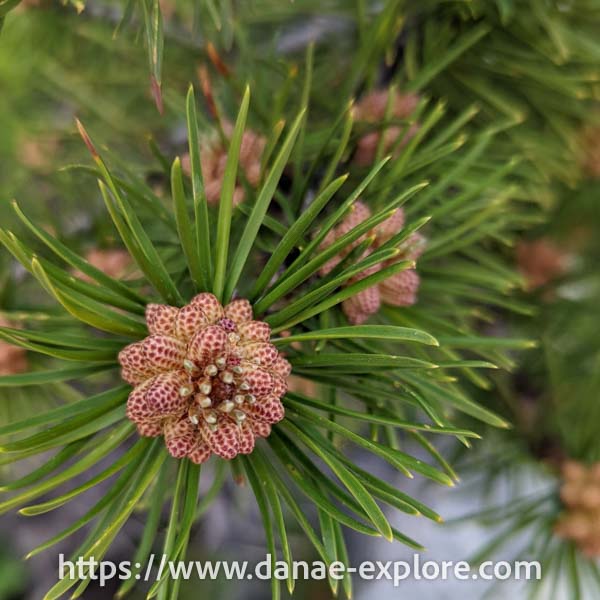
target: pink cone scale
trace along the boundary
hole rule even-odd
[[[420,281],[419,276],[414,269],[407,269],[395,274],[373,286],[363,290],[342,302],[342,309],[351,323],[356,325],[364,322],[372,315],[378,312],[382,304],[397,306],[409,306],[416,303]],[[390,217],[356,240],[341,252],[325,263],[320,272],[322,276],[326,276],[357,246],[366,239],[370,237],[374,238],[373,243],[358,260],[364,259],[402,230],[405,221],[403,209],[398,208]],[[404,260],[416,260],[424,250],[426,240],[420,233],[413,233],[400,247],[401,252],[396,258],[371,266],[350,279],[347,285],[357,282],[396,262]],[[350,213],[340,224],[329,232],[321,245],[321,249],[327,248],[338,239],[372,216],[371,211],[363,202],[359,201],[354,204]]]
[[[213,454],[225,459],[252,452],[257,437],[268,437],[272,425],[284,418],[284,409],[281,399],[286,392],[291,366],[270,342],[270,328],[266,323],[254,320],[251,304],[246,299],[236,299],[224,307],[211,293],[200,293],[182,308],[156,304],[147,305],[146,318],[149,336],[124,348],[118,355],[123,379],[134,386],[127,403],[127,417],[136,424],[140,436],[150,437],[163,436],[168,452],[176,458],[188,458],[195,463],[203,463]]]

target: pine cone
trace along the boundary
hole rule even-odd
[[[373,164],[381,136],[384,136],[383,148],[385,153],[392,151],[400,136],[403,135],[394,153],[396,157],[401,150],[418,131],[419,125],[415,123],[409,125],[407,129],[397,126],[390,126],[382,132],[378,131],[368,133],[359,139],[354,161],[358,166],[367,166]],[[391,90],[377,90],[363,97],[354,109],[354,120],[372,123],[379,123],[385,119],[388,99]],[[390,117],[398,119],[408,119],[415,109],[419,101],[419,96],[412,94],[404,94],[396,92],[392,101],[391,113]]]
[[[555,526],[555,533],[565,539],[574,541],[583,553],[591,557],[600,557],[600,463],[595,463],[589,466],[573,461],[565,461],[562,466],[562,473],[563,481],[560,491],[560,496],[565,509]]]
[[[409,306],[416,302],[420,280],[418,275],[414,269],[407,269],[391,276],[376,285],[363,290],[342,303],[342,308],[351,324],[362,324],[372,315],[378,312],[382,303],[397,306]],[[346,248],[327,262],[320,270],[322,276],[329,274],[356,246],[371,235],[375,238],[372,245],[358,260],[364,259],[403,229],[405,219],[403,210],[399,207],[389,218],[356,240]],[[426,240],[422,235],[414,233],[399,247],[402,251],[398,257],[370,267],[349,280],[347,285],[357,282],[372,274],[401,260],[415,260],[423,251]],[[351,212],[337,227],[330,231],[321,245],[322,250],[326,248],[371,216],[371,211],[364,203],[357,201]]]
[[[252,452],[256,437],[268,437],[272,425],[285,417],[281,397],[287,392],[287,379],[291,371],[290,365],[270,342],[270,327],[264,322],[254,321],[250,302],[242,299],[234,300],[224,308],[213,294],[203,293],[193,298],[189,304],[179,309],[172,306],[149,304],[146,311],[146,320],[150,335],[142,341],[126,346],[119,355],[123,379],[134,386],[127,403],[127,416],[136,424],[141,435],[153,437],[163,435],[169,453],[178,458],[189,457],[194,463],[203,463],[213,453],[225,459]]]
[[[220,139],[215,137],[200,147],[200,155],[201,168],[206,196],[208,203],[214,205],[219,202],[227,159],[227,150]],[[243,134],[240,149],[239,166],[248,184],[253,188],[257,187],[260,181],[261,169],[261,159],[267,140],[252,130],[246,130]],[[235,207],[244,200],[245,191],[241,181],[234,189],[233,202]],[[182,157],[182,169],[187,174],[191,174],[190,158],[188,153]],[[229,139],[233,132],[233,126],[228,122],[224,122],[223,128],[225,134]]]

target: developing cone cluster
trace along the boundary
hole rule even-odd
[[[238,299],[223,307],[213,294],[203,293],[193,298],[189,304],[181,308],[165,305],[149,304],[146,311],[146,321],[150,335],[142,341],[126,346],[119,355],[123,379],[134,386],[127,403],[127,416],[136,424],[140,435],[152,437],[163,435],[169,453],[176,458],[187,457],[195,463],[204,463],[213,453],[225,459],[252,452],[257,437],[268,437],[272,425],[285,417],[281,397],[287,392],[287,379],[291,371],[290,365],[270,342],[270,328],[266,323],[254,320],[251,305],[247,300]]]
[[[390,119],[408,119],[415,109],[420,98],[413,94],[403,94],[386,90],[378,90],[365,96],[354,108],[354,116],[355,120],[374,124],[378,124],[385,120],[387,112],[388,98],[391,103]],[[414,123],[406,127],[395,125],[388,127],[383,131],[374,131],[363,136],[358,142],[354,162],[360,166],[367,166],[372,164],[375,160],[378,146],[382,135],[384,136],[383,145],[383,150],[385,154],[393,152],[396,157],[404,145],[415,135],[419,128],[418,124]],[[389,97],[393,92],[393,98]]]
[[[560,537],[574,541],[583,553],[590,557],[600,557],[600,463],[595,463],[589,466],[575,461],[567,461],[563,464],[562,471],[563,482],[560,491],[560,495],[564,505],[565,511],[555,526],[555,531]]]
[[[215,137],[200,148],[200,160],[205,192],[208,203],[213,205],[219,202],[224,176],[227,159],[227,150],[224,146],[222,140]],[[251,187],[256,188],[260,181],[262,155],[266,144],[266,139],[258,134],[251,130],[246,130],[243,134],[240,148],[239,161],[239,167],[246,181]],[[239,182],[235,188],[233,196],[233,203],[235,207],[245,199],[245,191],[243,185]],[[189,175],[191,171],[190,159],[189,155],[184,155],[182,159],[182,169]],[[225,120],[223,124],[223,132],[229,140],[233,133],[233,125]]]
[[[406,269],[364,290],[342,302],[342,308],[351,324],[361,324],[378,311],[382,303],[394,306],[409,306],[415,304],[420,281],[419,277],[414,269]],[[399,207],[389,218],[359,238],[322,267],[321,275],[326,276],[357,246],[369,237],[373,237],[374,241],[358,260],[364,259],[403,229],[405,219],[403,210]],[[415,232],[401,246],[401,253],[395,258],[370,267],[349,280],[348,286],[396,262],[403,260],[416,260],[424,248],[426,238]],[[327,248],[338,239],[371,217],[371,211],[364,203],[357,201],[351,213],[335,228],[330,231],[322,244],[322,248]]]

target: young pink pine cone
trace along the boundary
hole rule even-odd
[[[420,280],[418,275],[414,269],[407,269],[391,276],[379,283],[363,290],[342,303],[342,308],[351,324],[362,324],[373,314],[377,313],[382,303],[397,306],[409,306],[416,302]],[[365,239],[374,236],[374,243],[356,260],[362,260],[402,230],[404,223],[404,211],[399,207],[389,218],[356,240],[346,248],[323,265],[320,272],[322,276],[326,276],[355,248]],[[372,274],[401,260],[416,260],[424,248],[426,238],[415,232],[399,247],[402,251],[398,257],[370,267],[349,280],[347,285],[357,282]],[[348,232],[371,216],[371,211],[364,203],[357,201],[349,215],[336,227],[330,231],[320,247],[325,249]]]
[[[412,123],[405,131],[403,127],[395,125],[389,127],[382,131],[374,131],[365,135],[359,139],[354,159],[355,163],[360,166],[367,166],[373,164],[381,136],[384,135],[383,149],[386,154],[392,151],[400,136],[402,137],[395,152],[395,156],[399,155],[402,147],[415,135],[419,128],[418,123]],[[364,121],[371,124],[376,124],[385,120],[388,100],[391,90],[377,90],[362,98],[356,105],[354,109],[354,117],[356,121]],[[402,94],[396,91],[392,101],[390,119],[408,119],[414,111],[420,98],[414,94]]]
[[[163,435],[169,453],[177,458],[187,457],[195,463],[205,462],[212,453],[226,459],[252,452],[256,437],[268,437],[272,425],[285,417],[281,399],[286,392],[291,366],[270,342],[270,328],[266,323],[254,320],[251,305],[247,300],[238,299],[223,307],[213,294],[203,293],[193,298],[189,304],[181,308],[164,305],[150,304],[146,310],[146,320],[150,336],[123,349],[119,355],[123,379],[134,386],[127,403],[127,416],[136,424],[140,435],[153,437]]]
[[[15,346],[0,339],[0,376],[5,375],[12,375],[24,372],[28,370],[28,364],[26,355],[26,351],[22,348]],[[14,327],[14,325],[4,318],[0,316],[0,326],[5,327]]]
[[[214,205],[219,202],[227,158],[227,151],[220,139],[215,137],[200,148],[200,161],[207,202]],[[261,169],[261,160],[267,139],[251,130],[247,130],[243,133],[239,158],[239,165],[244,177],[250,186],[257,187],[260,181]],[[235,207],[244,200],[245,190],[240,181],[234,190],[233,203]],[[191,171],[189,154],[185,154],[182,158],[182,167],[185,173],[190,175]],[[224,121],[223,126],[224,132],[228,139],[232,137],[233,129],[232,124]]]

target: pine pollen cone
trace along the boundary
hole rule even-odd
[[[281,399],[286,392],[291,366],[270,342],[270,326],[264,322],[253,320],[252,306],[246,299],[236,299],[224,307],[211,293],[201,293],[180,309],[167,305],[149,304],[146,310],[146,320],[150,336],[126,347],[119,354],[123,379],[134,386],[127,403],[127,417],[136,424],[139,434],[149,437],[163,436],[168,452],[176,458],[188,458],[195,463],[203,463],[213,454],[225,459],[252,452],[257,437],[268,437],[272,425],[284,418],[284,409]]]
[[[568,257],[566,253],[548,238],[541,238],[533,241],[520,241],[517,247],[516,252],[517,265],[525,280],[527,288],[530,291],[546,285],[554,280],[564,274],[567,269]]]
[[[351,323],[356,325],[364,322],[372,315],[378,312],[382,303],[394,306],[409,306],[416,303],[420,279],[415,269],[405,269],[359,292],[342,302],[342,309]],[[357,260],[364,259],[402,230],[405,219],[403,210],[399,207],[390,217],[356,240],[345,249],[327,262],[320,270],[321,276],[326,276],[355,248],[366,239],[370,237],[374,238],[373,244]],[[420,233],[413,233],[400,246],[401,253],[397,257],[370,267],[350,279],[346,285],[350,285],[399,261],[406,260],[416,260],[424,250],[426,240]],[[321,249],[325,249],[353,229],[371,217],[371,211],[363,202],[359,201],[354,204],[350,213],[340,224],[329,232],[321,245]]]
[[[223,183],[228,154],[223,142],[215,136],[203,143],[200,149],[200,162],[207,202],[212,205],[218,204]],[[242,136],[239,158],[239,168],[249,186],[255,188],[259,185],[261,174],[261,161],[266,142],[266,138],[251,130],[245,130]],[[233,204],[237,207],[245,198],[245,191],[241,182],[237,182],[233,194]],[[185,154],[182,158],[182,168],[186,174],[191,175],[191,166],[189,154]],[[233,125],[225,120],[222,125],[225,136],[230,139],[233,133]]]
[[[388,100],[391,104],[390,109],[390,118],[409,121],[419,102],[419,97],[414,94],[405,94],[385,89],[372,92],[362,98],[354,108],[354,120],[375,124],[383,122],[387,115]],[[395,156],[399,155],[402,149],[419,130],[419,124],[415,122],[403,127],[399,125],[391,125],[382,131],[373,131],[362,136],[358,141],[354,161],[359,166],[367,166],[374,163],[378,147],[383,135],[383,149],[385,153],[393,152]]]
[[[562,484],[560,490],[560,496],[564,506],[564,510],[555,526],[555,533],[564,539],[574,541],[582,553],[591,558],[600,556],[600,462],[589,465],[569,460],[562,464]]]
[[[104,249],[92,248],[85,255],[86,261],[92,266],[98,269],[110,277],[117,279],[121,279],[126,276],[132,265],[132,261],[131,257],[127,251],[120,249]],[[74,275],[85,281],[92,281],[89,276],[79,271],[75,271]]]

